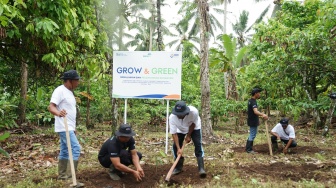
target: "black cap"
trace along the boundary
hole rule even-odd
[[[287,118],[283,118],[280,120],[280,124],[283,125],[288,125],[289,121],[289,119]]]
[[[133,132],[130,125],[126,124],[122,124],[121,126],[120,124],[120,127],[118,131],[116,131],[115,135],[118,136],[120,136],[131,137],[135,135],[135,132]]]
[[[261,88],[253,88],[251,92],[251,95],[254,96],[255,94],[260,92],[263,91]]]
[[[178,101],[172,111],[172,115],[173,114],[177,116],[183,116],[187,115],[190,111],[190,109],[186,104],[184,101]]]
[[[80,77],[77,72],[76,70],[70,70],[65,72],[64,71],[63,77],[62,75],[61,79],[66,80],[79,80],[80,78]]]

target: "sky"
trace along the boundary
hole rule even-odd
[[[269,5],[271,5],[270,9],[268,13],[265,17],[266,17],[266,20],[270,17],[273,9],[273,0],[267,0],[257,3],[256,3],[252,0],[242,0],[238,1],[236,0],[232,0],[230,5],[229,3],[227,10],[227,11],[231,13],[228,14],[227,27],[227,32],[228,34],[233,33],[232,28],[232,23],[235,23],[236,21],[239,17],[240,13],[244,10],[248,11],[249,13],[248,27],[252,25],[259,16],[264,9]],[[179,6],[174,4],[175,0],[167,0],[167,1],[169,5],[167,6],[163,6],[162,9],[162,17],[168,22],[164,25],[168,27],[170,23],[176,23],[180,20],[182,16],[177,14]],[[166,37],[164,40],[164,43],[167,43],[173,40],[173,38]],[[218,15],[218,20],[222,22],[224,18],[223,15]],[[166,46],[166,50],[174,50],[175,47],[169,48],[169,46]],[[224,8],[224,4],[223,6],[222,4],[220,8]],[[210,47],[213,42],[210,41]],[[219,32],[215,35],[222,33],[218,31]],[[210,8],[210,12],[212,11]]]

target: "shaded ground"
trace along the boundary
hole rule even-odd
[[[290,148],[290,153],[289,151],[288,155],[299,154],[306,154],[311,153],[309,154],[319,153],[323,153],[329,150],[324,149],[312,146],[302,146],[298,145],[298,146],[294,148]],[[259,145],[254,145],[253,148],[254,151],[258,152],[258,154],[267,155],[271,154],[270,153],[268,144],[263,144]],[[235,147],[231,149],[239,153],[245,153],[245,148],[243,147]],[[284,147],[280,144],[278,144],[279,149],[278,151],[273,153],[275,155],[282,153],[282,148]]]
[[[110,179],[106,169],[90,171],[81,171],[78,177],[79,181],[85,183],[86,187],[99,188],[106,188],[110,187],[117,188],[126,188],[130,187],[137,188],[143,188],[158,187],[159,183],[164,183],[164,180],[171,166],[172,165],[162,165],[158,166],[148,165],[142,165],[145,172],[145,177],[142,182],[137,182],[134,178],[132,174],[124,174],[120,181],[114,181]],[[209,176],[203,179],[198,176],[198,171],[196,166],[186,165],[183,168],[183,172],[177,175],[172,175],[170,183],[174,183],[177,185],[183,185],[181,184],[188,185],[188,184],[195,185],[200,185],[208,181],[212,178]]]

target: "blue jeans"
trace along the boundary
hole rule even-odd
[[[60,149],[59,158],[60,160],[64,159],[69,160],[69,156],[66,137],[66,132],[59,132],[60,140]],[[73,160],[78,160],[80,155],[81,148],[74,132],[75,131],[69,131],[71,147],[72,149]]]
[[[250,135],[249,133],[248,141],[254,141],[255,138],[257,134],[258,128],[258,126],[250,126]]]

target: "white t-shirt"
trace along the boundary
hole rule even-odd
[[[290,138],[295,139],[295,133],[294,128],[293,126],[289,124],[284,131],[283,126],[279,123],[270,131],[273,132],[277,133],[280,137],[281,139],[285,140],[289,140]]]
[[[193,123],[195,124],[195,126],[194,130],[198,130],[201,129],[201,119],[200,119],[198,110],[195,107],[191,106],[187,106],[191,109],[190,110],[189,114],[184,117],[184,119],[179,119],[176,115],[172,114],[169,117],[170,134],[174,134],[178,133],[187,134],[189,130],[189,126]]]
[[[55,89],[52,95],[50,102],[56,104],[56,108],[60,111],[63,109],[65,109],[67,113],[67,122],[69,131],[74,130],[75,130],[76,122],[76,101],[73,92],[65,87],[63,84]],[[54,116],[55,118],[55,132],[65,132],[64,119],[63,117]]]

